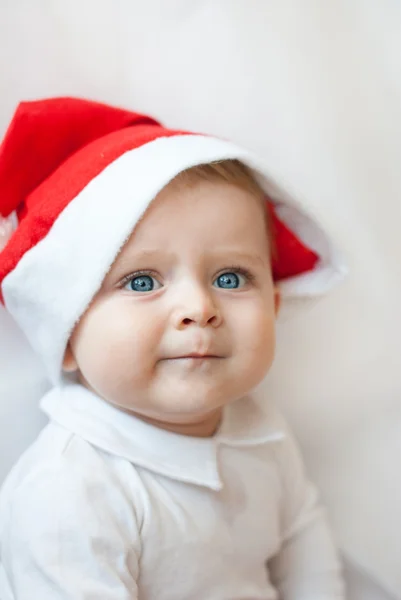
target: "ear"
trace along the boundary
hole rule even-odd
[[[70,343],[68,343],[65,353],[62,365],[62,367],[65,372],[73,372],[77,370],[78,366],[74,355],[72,351]]]
[[[281,295],[280,291],[278,287],[275,287],[274,292],[274,299],[275,311],[276,317],[278,314],[280,309],[281,303]]]

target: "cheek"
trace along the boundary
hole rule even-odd
[[[153,319],[148,318],[139,311],[129,302],[123,302],[116,306],[105,305],[94,307],[83,318],[71,340],[73,350],[80,369],[84,376],[100,378],[115,374],[121,380],[142,373],[151,366],[152,360],[159,345],[160,329]],[[154,324],[151,328],[148,323]]]
[[[273,307],[266,306],[266,302],[249,302],[247,306],[243,305],[234,320],[232,315],[232,329],[235,339],[235,345],[238,356],[241,356],[244,361],[252,363],[257,367],[258,364],[265,364],[270,365],[273,358],[275,343],[275,315]]]

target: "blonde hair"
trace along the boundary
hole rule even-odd
[[[220,181],[237,186],[247,191],[257,197],[264,200],[266,195],[256,180],[251,170],[245,165],[237,159],[218,161],[206,164],[201,164],[188,169],[178,174],[174,181],[183,185],[191,185],[197,181],[201,180],[212,181]]]
[[[238,187],[248,192],[261,202],[260,203],[263,210],[268,238],[271,252],[274,257],[276,254],[276,249],[272,229],[271,216],[267,208],[268,197],[257,181],[251,169],[236,159],[229,159],[205,164],[201,164],[190,168],[178,174],[173,181],[180,186],[190,186],[201,180],[206,181],[224,182]]]

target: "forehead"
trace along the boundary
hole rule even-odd
[[[173,181],[160,192],[148,209],[131,236],[130,241],[140,244],[145,242],[147,238],[154,238],[158,240],[169,240],[178,235],[182,237],[188,234],[192,236],[201,235],[206,238],[213,236],[218,232],[219,236],[232,236],[237,237],[239,242],[243,237],[253,237],[260,231],[266,237],[265,220],[265,205],[263,199],[240,187],[224,182],[199,180],[194,182],[190,185],[183,185],[178,181]]]
[[[194,185],[182,187],[173,182],[161,191],[152,203],[136,227],[114,262],[106,279],[124,275],[126,271],[136,268],[149,268],[155,264],[168,264],[173,260],[177,262],[188,261],[198,263],[204,260],[215,260],[236,261],[238,256],[247,256],[262,261],[265,266],[270,262],[270,245],[265,217],[265,206],[261,199],[245,190],[231,184],[201,181]]]

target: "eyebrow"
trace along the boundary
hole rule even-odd
[[[218,258],[225,259],[241,261],[262,265],[264,266],[266,263],[262,256],[256,253],[251,253],[243,252],[228,248],[226,249],[222,248],[212,255]]]
[[[129,252],[129,250],[126,254],[126,260],[135,260],[137,261],[153,259],[161,255],[168,256],[164,250],[159,248],[160,249],[141,249],[137,251]],[[121,257],[120,255],[121,262],[126,262]]]
[[[111,268],[108,274],[108,278],[110,277],[114,280],[118,280],[129,272],[133,268],[133,264],[138,265],[134,268],[140,268],[141,262],[144,268],[152,268],[152,261],[159,260],[168,261],[174,258],[174,254],[169,253],[162,249],[146,249],[135,252],[127,252],[126,256],[117,258],[118,264],[115,263]],[[231,267],[236,263],[246,262],[250,264],[266,267],[268,261],[258,254],[250,252],[242,252],[230,247],[225,248],[223,247],[214,251],[205,253],[205,255],[209,254],[210,257],[224,262],[231,263]]]
[[[124,254],[118,256],[109,271],[108,276],[116,277],[117,279],[123,276],[131,269],[133,264],[145,263],[147,267],[152,265],[146,264],[162,257],[165,259],[169,257],[169,254],[160,249],[151,249],[149,250],[142,250],[130,252],[129,249],[124,256]]]

